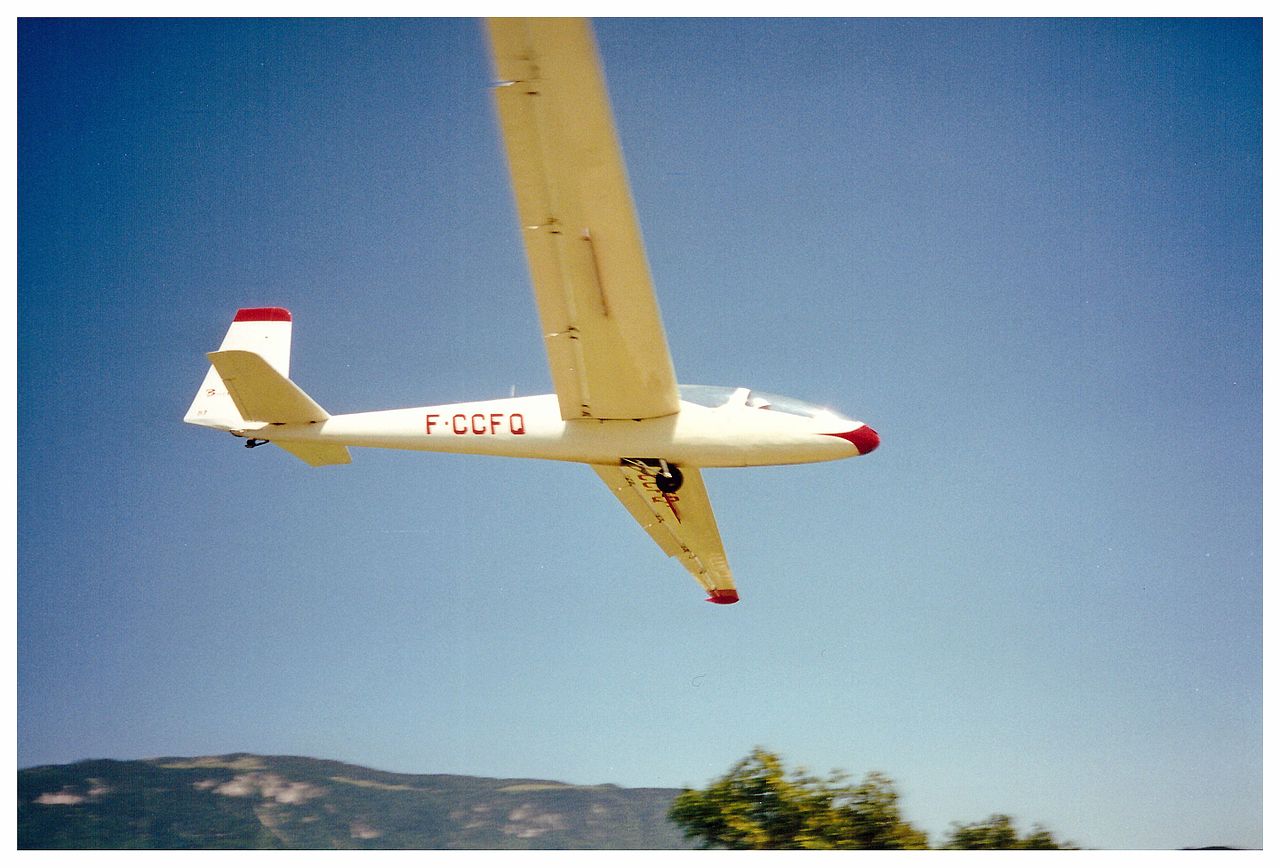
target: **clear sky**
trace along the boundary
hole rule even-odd
[[[18,40],[18,765],[240,751],[317,755],[396,771],[534,777],[635,786],[702,786],[760,744],[816,772],[884,770],[899,783],[907,816],[939,840],[950,824],[1004,811],[1094,848],[1262,845],[1261,24],[1256,21],[601,21],[597,33],[675,366],[682,382],[746,385],[832,405],[875,426],[884,442],[873,456],[834,464],[705,472],[743,602],[713,607],[583,466],[356,449],[352,466],[321,469],[180,421],[237,307],[283,305],[294,312],[293,378],[333,413],[550,391],[492,103],[483,33],[476,21],[112,21],[23,21]]]

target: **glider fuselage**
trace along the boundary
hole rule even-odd
[[[819,462],[851,457],[871,451],[878,442],[870,428],[826,410],[807,415],[748,404],[753,393],[746,389],[723,389],[729,400],[716,408],[682,399],[680,412],[668,416],[638,420],[562,419],[556,394],[336,415],[316,423],[269,425],[243,431],[247,435],[279,442],[325,442],[350,446],[533,458],[600,464],[616,464],[621,457],[660,456],[673,463],[707,467],[735,467]]]

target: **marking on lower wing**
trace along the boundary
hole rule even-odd
[[[679,498],[673,494],[664,492],[663,496],[667,504],[678,523],[682,523],[682,517],[677,505]]]

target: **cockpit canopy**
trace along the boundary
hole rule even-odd
[[[679,385],[681,400],[712,409],[730,405],[737,405],[789,414],[809,418],[824,417],[843,420],[848,418],[835,410],[798,399],[745,388],[699,385]]]

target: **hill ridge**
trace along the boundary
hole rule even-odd
[[[413,774],[385,771],[334,760],[240,752],[227,754],[130,760],[95,759],[18,770],[18,845],[20,849],[374,848],[379,849],[683,849],[691,846],[665,817],[667,809],[679,790],[666,788],[625,788],[610,784],[581,785],[536,778],[496,778],[451,774]]]

